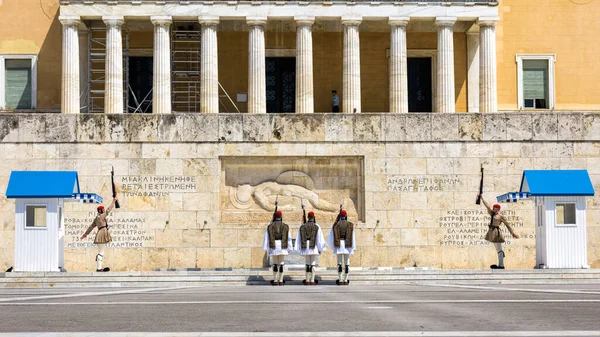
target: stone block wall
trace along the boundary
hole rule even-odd
[[[265,252],[260,249],[265,227],[272,211],[259,207],[256,194],[251,198],[234,199],[228,188],[246,184],[257,185],[264,181],[302,186],[303,191],[335,205],[343,200],[357,226],[358,249],[352,260],[354,266],[428,266],[448,269],[487,268],[496,258],[495,251],[482,240],[489,222],[483,207],[474,204],[479,182],[479,166],[485,167],[485,198],[492,204],[496,196],[519,188],[522,171],[526,169],[588,169],[596,190],[600,190],[600,114],[581,112],[539,113],[514,113],[493,114],[349,114],[259,115],[238,114],[108,115],[0,114],[0,268],[12,266],[14,251],[14,201],[3,197],[11,170],[78,170],[82,191],[100,193],[106,200],[110,199],[110,167],[114,166],[122,207],[111,216],[114,243],[107,251],[106,262],[115,270],[150,270],[168,267],[263,267],[266,262]],[[66,229],[65,266],[68,271],[93,270],[96,252],[90,240],[78,240],[94,216],[95,206],[68,203],[65,212]],[[507,267],[529,269],[535,265],[535,222],[532,201],[503,206],[503,210],[523,238],[510,241],[505,248]],[[587,199],[588,257],[591,267],[600,267],[600,196]],[[300,199],[293,193],[279,198],[294,237],[301,220]],[[324,231],[328,235],[335,213],[322,205],[315,211]],[[333,266],[333,255],[326,250],[321,259],[321,266]],[[267,195],[267,203],[273,204],[274,195]],[[304,199],[308,209],[315,208]]]

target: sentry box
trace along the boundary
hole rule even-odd
[[[524,170],[519,192],[510,192],[497,197],[498,202],[516,202],[522,200],[531,199],[535,204],[536,236],[536,268],[589,268],[587,261],[586,220],[586,198],[594,195],[594,189],[587,170]]]
[[[96,194],[80,192],[77,172],[73,171],[12,171],[10,177],[6,193],[7,198],[16,198],[15,223],[15,238],[14,271],[21,272],[39,272],[64,271],[64,202],[75,201],[90,203],[102,203],[102,198]]]

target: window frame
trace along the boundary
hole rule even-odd
[[[5,65],[5,59],[31,59],[31,82],[32,93],[31,108],[27,109],[14,109],[15,111],[22,110],[35,110],[37,107],[37,55],[31,54],[0,54],[0,110],[7,110],[6,103],[6,91],[5,84],[6,80]]]
[[[49,205],[45,203],[26,203],[24,207],[24,219],[23,226],[25,230],[47,230],[48,228],[48,207]],[[34,207],[44,207],[46,214],[45,219],[46,217],[46,222],[45,226],[27,226],[27,208],[31,206]]]
[[[577,225],[577,202],[571,201],[558,201],[554,202],[554,220],[555,224],[553,224],[557,227],[576,227]],[[558,213],[557,206],[559,205],[573,205],[575,208],[575,214],[574,212],[575,219],[575,223],[563,224],[565,223],[558,223]],[[565,210],[566,212],[566,208],[565,206]]]
[[[555,84],[555,70],[556,54],[516,54],[517,72],[517,77],[518,109],[521,110],[554,110],[556,105]],[[530,108],[526,108],[524,102],[523,71],[523,60],[546,61],[548,64],[548,108],[544,109]]]

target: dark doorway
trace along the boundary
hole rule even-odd
[[[409,112],[432,112],[432,58],[407,58],[408,84],[408,100]]]
[[[152,113],[152,92],[151,92],[153,85],[153,57],[133,57],[129,56],[129,84],[132,90],[127,90],[128,96],[128,112],[143,113]]]
[[[295,110],[295,73],[296,59],[292,57],[273,57],[271,58],[266,58],[266,100],[268,113],[293,113]]]

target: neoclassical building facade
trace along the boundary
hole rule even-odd
[[[523,170],[587,169],[596,191],[600,190],[600,113],[600,71],[597,42],[599,1],[584,3],[557,0],[285,1],[173,1],[42,0],[38,1],[0,1],[0,204],[0,269],[11,267],[15,256],[15,202],[4,195],[12,170],[77,171],[82,189],[111,199],[110,169],[114,168],[121,207],[111,217],[112,242],[105,257],[112,270],[154,270],[158,268],[263,268],[269,261],[260,245],[276,199],[284,212],[284,219],[295,233],[302,218],[301,203],[314,210],[325,233],[329,232],[341,202],[356,226],[358,248],[352,259],[352,266],[423,266],[449,269],[486,268],[497,261],[497,253],[484,239],[490,219],[482,205],[475,205],[482,166],[485,170],[483,194],[490,204],[499,195],[519,189]],[[70,271],[93,270],[97,253],[92,241],[80,239],[95,214],[88,204],[65,203],[63,224],[65,268]],[[505,243],[507,269],[530,269],[536,264],[536,206],[530,201],[503,206],[503,211],[521,238]],[[600,268],[600,194],[587,201],[588,266]],[[335,266],[334,256],[327,251],[321,256],[320,267]],[[332,113],[334,99],[339,101],[340,113]]]
[[[324,97],[323,93],[339,92],[341,112],[442,112],[471,111],[492,112],[497,110],[495,26],[499,20],[497,1],[448,2],[432,1],[411,2],[245,1],[236,2],[226,1],[134,1],[122,2],[100,1],[62,1],[59,16],[63,32],[61,109],[65,114],[99,110],[108,113],[137,112],[169,113],[173,111],[211,113],[223,112],[235,109],[251,113],[280,112],[310,113],[331,111],[331,94]],[[361,104],[369,100],[369,90],[387,95],[387,104]],[[437,43],[435,48],[409,49],[409,45],[422,43],[425,39]],[[230,46],[247,39],[247,48],[234,47],[247,52],[240,53]],[[247,63],[247,72],[242,74],[241,67],[230,69],[243,62]],[[140,64],[147,66],[145,74],[135,73]],[[316,84],[336,77],[329,86]],[[360,46],[379,49],[380,53],[373,53]],[[147,82],[152,81],[152,86],[136,83],[135,79]],[[100,48],[96,47],[96,36],[101,36]],[[104,103],[93,97],[103,93]],[[318,103],[315,107],[315,90],[319,90]],[[152,35],[154,43],[142,43]],[[458,99],[463,100],[461,108],[455,105]],[[383,88],[379,78],[387,78]]]

